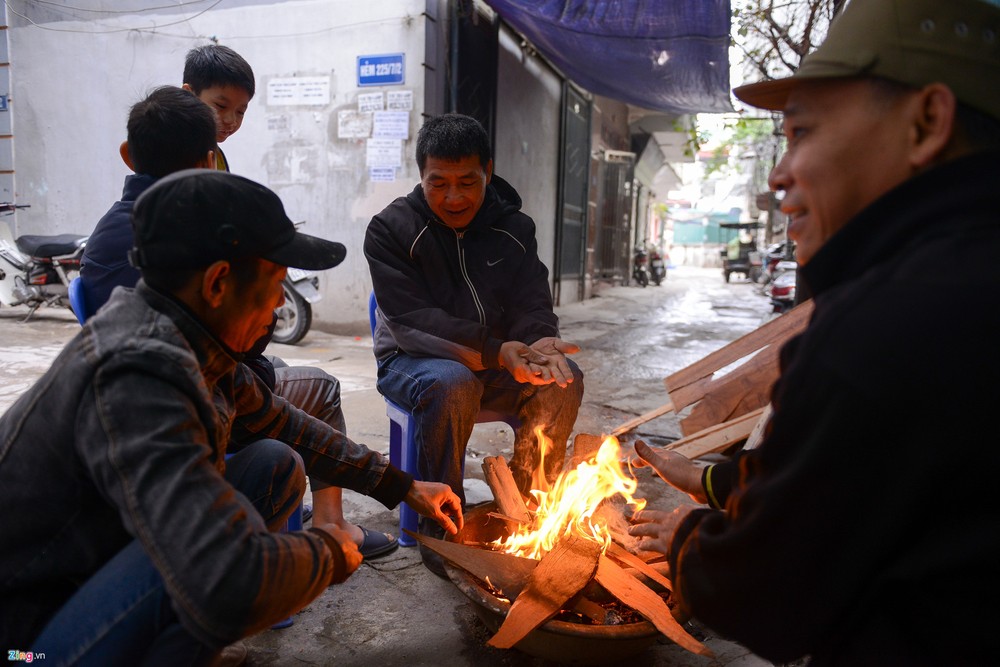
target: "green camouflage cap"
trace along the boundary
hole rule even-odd
[[[734,89],[734,96],[753,106],[773,110],[783,110],[789,94],[800,82],[820,79],[865,76],[881,77],[918,88],[936,82],[946,84],[961,102],[1000,121],[1000,0],[851,0],[832,24],[826,40],[813,52],[804,58],[799,69],[788,78],[745,85]]]

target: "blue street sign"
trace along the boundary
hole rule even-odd
[[[358,70],[358,86],[376,86],[400,84],[404,83],[404,53],[391,54],[357,56]]]

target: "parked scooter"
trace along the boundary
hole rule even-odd
[[[78,274],[87,236],[72,234],[50,235],[25,235],[14,239],[5,221],[0,227],[0,304],[8,306],[29,305],[29,311],[24,321],[28,320],[38,308],[44,305],[69,307],[68,288],[72,279]],[[0,215],[11,215],[16,209],[28,207],[0,201]]]
[[[667,270],[666,265],[665,258],[658,249],[654,248],[649,254],[650,270],[652,280],[658,287],[666,278],[666,274]]]
[[[313,272],[290,267],[283,282],[284,302],[276,311],[277,321],[272,337],[272,341],[293,346],[302,339],[311,328],[312,312],[311,304],[321,300],[321,295],[318,289],[318,276]]]
[[[648,255],[645,249],[640,246],[636,246],[633,259],[633,269],[632,278],[643,288],[648,285],[650,278],[648,266]]]

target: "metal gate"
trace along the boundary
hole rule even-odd
[[[599,163],[600,191],[598,209],[598,219],[599,225],[596,251],[597,259],[597,275],[603,279],[627,282],[631,255],[630,245],[632,204],[633,194],[632,189],[634,165],[634,154],[607,150]]]
[[[560,155],[556,239],[556,266],[554,272],[554,297],[556,305],[583,300],[584,288],[586,248],[586,220],[589,170],[590,114],[590,103],[564,81],[562,99],[562,117],[560,137]]]

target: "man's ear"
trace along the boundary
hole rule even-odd
[[[957,100],[952,90],[942,83],[934,83],[926,86],[918,92],[914,100],[916,105],[914,117],[914,140],[911,150],[911,164],[918,169],[922,169],[936,162],[948,148],[954,137]]]
[[[129,154],[127,141],[123,141],[120,145],[120,150],[119,148],[120,155],[125,164],[134,172],[136,172],[136,170]]]
[[[189,83],[183,83],[181,87],[182,89],[193,93],[193,89]]]
[[[487,163],[485,172],[486,174],[486,184],[490,183],[492,177],[493,171],[493,161],[491,158]]]
[[[227,290],[230,285],[228,278],[231,274],[231,266],[229,262],[224,260],[219,260],[207,267],[202,276],[200,295],[208,307],[215,308],[220,306]]]

